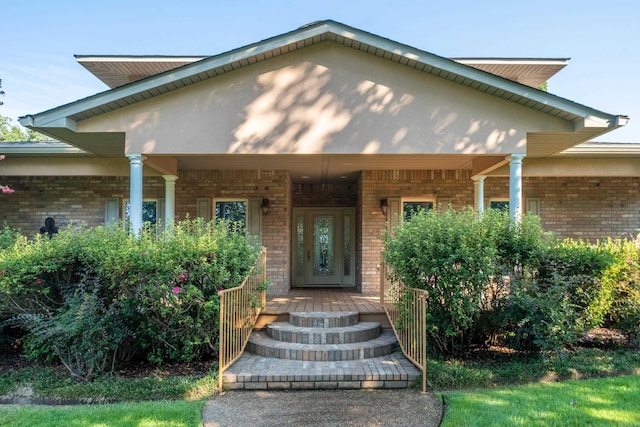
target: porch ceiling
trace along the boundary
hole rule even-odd
[[[324,155],[263,155],[224,155],[202,156],[184,156],[178,157],[178,169],[262,169],[287,170],[294,182],[326,183],[355,182],[362,170],[402,170],[419,169],[452,170],[471,169],[474,155]]]

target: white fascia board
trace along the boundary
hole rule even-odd
[[[556,156],[571,155],[595,155],[600,156],[608,154],[611,155],[640,155],[640,143],[589,143],[581,144],[558,153]]]
[[[484,64],[491,65],[568,65],[570,60],[569,58],[449,58],[457,62],[465,64],[484,65]]]
[[[30,142],[13,142],[0,144],[0,149],[3,153],[11,155],[12,154],[86,154],[86,151],[68,144],[62,142],[42,141],[34,141]]]
[[[186,62],[195,62],[206,58],[209,56],[156,56],[152,55],[146,56],[141,55],[139,56],[120,56],[98,55],[75,55],[77,62],[81,63],[84,62],[102,62],[106,63],[115,62]]]

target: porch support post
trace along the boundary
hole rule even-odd
[[[175,181],[179,178],[174,175],[163,175],[165,182],[165,210],[164,214],[165,218],[165,228],[170,227],[173,223],[175,219]]]
[[[143,227],[143,211],[142,207],[143,203],[143,163],[144,157],[140,154],[128,154],[127,156],[130,162],[130,184],[129,211],[130,229],[133,234],[137,236]]]
[[[522,161],[525,156],[524,154],[513,154],[507,157],[510,163],[509,188],[509,213],[512,222],[520,222],[523,210],[522,209],[523,200],[522,193]]]
[[[474,182],[474,205],[476,212],[480,213],[484,212],[484,182],[487,176],[481,175],[476,177],[472,178]]]

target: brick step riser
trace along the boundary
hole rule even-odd
[[[396,347],[395,343],[382,345],[366,348],[342,350],[338,349],[326,349],[318,350],[277,348],[255,343],[250,341],[247,345],[247,351],[258,356],[292,360],[307,361],[340,361],[366,359],[382,356],[392,353]]]
[[[286,381],[242,382],[225,382],[225,387],[230,390],[315,390],[322,389],[326,390],[337,389],[401,389],[410,387],[416,379],[410,381],[406,380],[370,380],[356,381],[350,380],[316,381]]]
[[[323,313],[311,313],[302,312],[298,313],[290,313],[289,321],[292,325],[300,327],[315,328],[330,328],[354,326],[358,323],[359,317],[357,312],[345,312]]]
[[[380,336],[380,326],[367,330],[363,330],[347,332],[333,332],[329,331],[323,332],[296,331],[280,330],[267,327],[266,331],[268,336],[278,341],[306,344],[339,344],[354,343],[372,340]]]

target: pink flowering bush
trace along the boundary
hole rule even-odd
[[[0,184],[0,192],[6,194],[10,194],[15,192],[15,190],[11,189],[9,186],[3,185]],[[4,160],[5,158],[5,156],[4,155],[0,155],[0,160]]]
[[[156,230],[146,230],[138,237],[132,236],[121,227],[105,227],[61,230],[53,239],[37,237],[33,240],[23,239],[0,253],[0,317],[10,317],[14,325],[26,331],[25,348],[29,356],[36,358],[58,357],[76,377],[85,378],[112,371],[119,362],[137,358],[156,362],[185,361],[214,356],[217,352],[219,323],[219,303],[218,290],[240,285],[257,259],[259,248],[248,240],[243,231],[226,222],[210,223],[194,220],[175,224],[171,231],[157,236]]]

